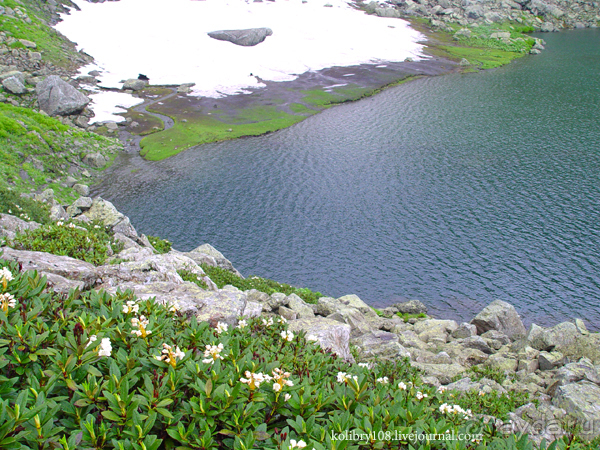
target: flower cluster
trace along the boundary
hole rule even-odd
[[[220,354],[224,347],[222,343],[217,344],[219,345],[206,345],[206,349],[204,353],[204,357],[207,358],[202,360],[203,363],[212,364],[218,359],[225,359]]]
[[[444,386],[439,386],[437,390],[437,392],[442,394],[448,390],[448,388]]]
[[[293,439],[290,440],[290,445],[288,449],[289,450],[295,449],[298,448],[298,449],[305,448],[307,445],[303,440],[297,441]]]
[[[419,390],[416,394],[416,398],[419,400],[421,400],[428,397],[428,395],[423,393],[420,391]]]
[[[134,301],[127,301],[125,305],[123,305],[123,310],[121,311],[125,314],[132,313],[138,313],[139,311],[139,305]]]
[[[144,315],[143,315],[138,318],[132,318],[131,323],[133,327],[138,328],[133,330],[132,330],[131,334],[133,334],[139,337],[145,338],[152,333],[150,330],[147,330],[147,326],[149,325],[149,322]]]
[[[401,390],[407,390],[407,386],[404,382],[400,382],[398,385],[398,388]]]
[[[253,391],[256,389],[258,389],[261,383],[271,381],[272,377],[268,375],[261,373],[254,373],[247,371],[245,373],[246,378],[240,378],[240,382],[245,383],[243,384],[248,384],[249,388]]]
[[[237,327],[239,329],[244,329],[247,325],[247,321],[245,320],[239,320]]]
[[[263,318],[262,321],[263,325],[267,327],[268,327],[274,324],[272,316],[267,319]]]
[[[283,339],[284,340],[290,342],[294,339],[294,334],[290,331],[282,331],[280,334]]]
[[[4,291],[5,290],[6,290],[8,283],[8,282],[13,280],[13,276],[11,272],[8,268],[4,267],[0,270],[0,279],[2,283]]]
[[[12,295],[8,293],[5,293],[0,295],[0,309],[6,313],[7,313],[9,308],[15,308],[16,306],[16,300],[13,295]]]
[[[228,331],[228,324],[222,322],[218,322],[216,329],[217,334],[220,334]]]
[[[389,384],[389,379],[386,375],[385,377],[379,378],[376,379],[376,383],[385,384]]]
[[[463,414],[464,418],[468,418],[472,417],[472,413],[470,409],[469,410],[465,410],[458,405],[450,405],[446,403],[444,403],[439,407],[439,411],[445,414],[454,415]]]
[[[353,380],[358,383],[358,378],[357,376],[353,376],[344,372],[338,372],[337,377],[337,381],[340,383],[348,384],[351,380]]]
[[[175,313],[181,309],[181,307],[178,301],[179,300],[174,300],[170,305],[169,307],[169,311],[173,313]]]
[[[110,340],[110,338],[103,338],[101,342],[100,347],[98,351],[98,356],[105,356],[109,357],[111,356],[112,348]]]
[[[273,381],[274,379],[273,389],[275,392],[279,392],[285,387],[283,386],[288,386],[292,387],[294,385],[292,381],[288,379],[292,374],[289,372],[285,372],[278,368],[272,370],[273,376]]]
[[[163,347],[162,354],[154,358],[160,361],[164,361],[169,364],[174,368],[176,367],[177,363],[177,359],[182,359],[185,357],[185,353],[176,345],[175,350],[169,345],[163,342]]]

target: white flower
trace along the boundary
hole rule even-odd
[[[62,221],[57,221],[56,224],[58,226],[63,226],[64,224],[64,222]]]
[[[485,396],[485,392],[481,390],[480,390],[478,394],[480,396]]]
[[[294,385],[292,381],[288,379],[291,375],[291,372],[286,372],[279,368],[275,368],[272,372],[273,376],[272,378],[275,382],[273,385],[273,389],[275,392],[279,392],[286,386],[290,386],[290,387]]]
[[[389,384],[389,379],[386,375],[385,377],[379,378],[377,378],[376,382],[382,384]]]
[[[139,311],[139,305],[134,301],[127,301],[125,305],[123,305],[123,310],[121,311],[125,314],[132,313],[138,313]]]
[[[405,390],[407,389],[407,385],[403,382],[401,382],[398,384],[398,388],[401,390]]]
[[[241,329],[245,328],[247,325],[247,321],[245,320],[239,320],[238,324],[236,328]]]
[[[5,313],[8,312],[9,307],[10,308],[15,308],[16,306],[16,300],[12,294],[8,293],[5,293],[0,295],[0,309],[2,309]]]
[[[222,343],[217,344],[219,345],[206,345],[206,349],[204,353],[204,357],[207,358],[202,360],[203,363],[212,364],[218,359],[224,359],[220,354],[224,347]]]
[[[286,341],[291,342],[294,338],[294,334],[290,331],[282,331],[280,334],[282,338]]]
[[[289,401],[292,397],[290,394],[285,394],[284,396],[284,400],[285,402]]]
[[[419,400],[423,400],[421,399],[426,398],[429,396],[426,394],[424,394],[420,391],[419,390],[416,394],[416,398]]]
[[[266,381],[270,381],[272,378],[268,375],[261,373],[252,373],[246,370],[245,374],[246,378],[240,378],[240,382],[247,384],[252,391],[259,388],[260,384]]]
[[[438,393],[442,393],[446,392],[448,388],[444,386],[439,386],[437,390]]]
[[[142,337],[144,338],[153,332],[146,328],[149,324],[149,322],[144,315],[143,315],[138,318],[132,318],[131,321],[132,326],[138,328],[130,332],[138,337]]]
[[[358,366],[364,368],[371,369],[371,364],[369,363],[358,363]]]
[[[263,325],[267,326],[268,327],[272,325],[273,325],[273,318],[271,317],[267,318],[269,319],[264,319],[263,317],[262,321]]]
[[[97,336],[95,335],[91,335],[89,338],[88,343],[87,343],[85,348],[86,348],[91,345],[91,344],[97,340]]]
[[[111,356],[112,348],[111,343],[109,338],[103,338],[101,342],[99,351],[98,352],[98,356],[105,356],[109,357]]]
[[[343,383],[347,384],[352,380],[353,380],[358,383],[358,378],[357,376],[353,376],[344,372],[338,372],[337,376],[337,380],[339,383]]]
[[[69,223],[68,228],[72,228],[70,229],[76,228],[76,225],[72,223]]]
[[[3,283],[7,283],[13,280],[13,276],[11,272],[8,268],[4,267],[0,270],[0,279],[2,282]]]
[[[177,363],[177,359],[182,359],[185,357],[185,353],[176,345],[174,352],[171,345],[163,343],[162,355],[154,356],[154,358],[160,361],[164,361],[169,364],[175,369]]]
[[[290,442],[289,450],[297,448],[305,448],[307,445],[303,440],[297,441],[293,439],[291,439]]]
[[[319,340],[317,336],[312,334],[310,334],[306,336],[306,340],[309,341],[317,341]]]
[[[287,319],[281,316],[280,316],[278,320],[278,322],[282,324],[286,324],[287,323]]]
[[[216,329],[217,333],[220,334],[228,331],[228,324],[222,322],[218,322]]]
[[[98,225],[94,225],[94,229],[99,229],[102,228]]]
[[[465,410],[458,405],[450,405],[446,403],[444,403],[439,407],[439,411],[445,414],[454,415],[462,414],[463,415],[465,419],[472,417],[472,413],[470,409],[465,411]]]

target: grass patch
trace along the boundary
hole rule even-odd
[[[219,289],[226,285],[231,285],[236,287],[241,290],[246,290],[255,289],[270,295],[274,293],[282,293],[289,295],[293,293],[297,295],[307,303],[316,304],[318,299],[324,295],[319,292],[314,292],[307,288],[298,288],[284,283],[280,283],[269,279],[253,276],[242,278],[223,268],[210,266],[206,264],[200,264],[204,271],[218,287]],[[193,278],[185,281],[196,282],[196,277],[194,274]]]
[[[423,318],[424,319],[428,317],[427,314],[423,313],[414,314],[397,312],[399,313],[396,313],[396,316],[400,317],[404,322],[409,322],[411,318],[412,319],[419,319]]]
[[[103,137],[96,134],[66,126],[56,119],[36,112],[30,109],[0,103],[0,138],[3,144],[0,148],[0,186],[10,186],[15,192],[28,192],[49,187],[54,188],[57,199],[66,202],[78,196],[72,189],[61,185],[60,180],[68,175],[68,170],[72,163],[81,164],[80,153],[94,151],[100,152],[112,160],[121,147],[120,143],[116,140]]]
[[[35,230],[27,230],[22,233],[18,233],[10,243],[14,249],[44,252],[66,256],[86,261],[95,265],[102,265],[110,255],[120,252],[124,248],[122,243],[114,241],[107,228],[101,225],[92,223],[71,223],[57,222],[45,225]]]
[[[290,110],[295,114],[310,115],[315,114],[317,111],[314,110],[309,108],[305,105],[301,103],[293,103],[289,105]]]
[[[50,62],[58,66],[70,68],[74,67],[73,59],[81,58],[81,56],[76,50],[75,44],[69,41],[63,36],[45,23],[50,18],[47,14],[35,1],[29,0],[15,1],[17,0],[4,0],[2,6],[14,9],[18,8],[22,11],[26,12],[31,20],[31,24],[5,15],[0,15],[0,29],[16,39],[24,39],[37,43],[37,48],[31,50],[41,53],[44,61]],[[22,44],[18,43],[12,48],[24,48]]]
[[[189,118],[187,122],[175,121],[175,125],[169,130],[147,136],[140,142],[141,149],[140,153],[145,159],[155,161],[162,160],[196,145],[239,138],[247,136],[257,136],[288,127],[302,120],[304,116],[297,116],[277,110],[273,107],[269,108],[265,107],[254,110],[243,110],[237,118],[227,119],[239,123],[228,123],[213,116],[205,116]]]
[[[144,136],[164,130],[164,125],[163,121],[156,117],[149,114],[145,114],[131,109],[126,114],[125,112],[124,117],[129,118],[134,122],[138,122],[138,126],[134,127],[129,122],[127,129],[131,134],[136,135]]]
[[[507,64],[517,58],[524,56],[524,53],[516,52],[510,52],[502,50],[490,48],[476,48],[453,46],[441,46],[439,48],[445,51],[449,55],[458,60],[465,58],[473,65],[478,66],[482,69],[490,69],[499,67]]]

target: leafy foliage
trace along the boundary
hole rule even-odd
[[[49,215],[49,209],[47,204],[30,199],[31,198],[22,197],[16,192],[0,186],[0,213],[13,215],[27,221],[34,221],[40,223],[46,223],[50,222]]]
[[[58,255],[65,255],[97,265],[103,264],[109,256],[122,250],[123,244],[114,240],[106,227],[93,223],[69,223],[57,222],[45,225],[35,230],[27,230],[19,234],[12,240],[11,244],[15,249],[46,252]]]
[[[167,253],[171,250],[172,246],[171,242],[165,239],[161,239],[160,237],[152,236],[147,236],[148,239],[158,254],[163,254]]]
[[[318,299],[324,295],[319,292],[314,292],[307,288],[298,288],[284,283],[280,283],[272,280],[255,276],[251,276],[246,278],[242,278],[223,268],[211,266],[206,264],[201,264],[202,268],[207,274],[216,284],[220,288],[226,285],[231,285],[236,287],[241,290],[255,289],[270,295],[279,292],[289,295],[293,293],[297,295],[308,303],[316,304]]]
[[[0,448],[157,450],[162,449],[290,449],[302,439],[309,450],[391,448],[472,450],[495,449],[525,450],[533,448],[527,437],[507,436],[461,414],[447,414],[439,406],[452,400],[449,395],[418,384],[418,376],[406,361],[388,362],[372,366],[350,365],[325,351],[301,334],[291,334],[283,320],[263,317],[240,321],[237,327],[188,321],[175,305],[160,305],[151,300],[137,300],[129,291],[112,295],[97,291],[59,295],[47,291],[45,280],[34,272],[19,273],[18,264],[0,261],[12,276],[0,275],[0,293],[7,300],[0,303]],[[469,433],[474,439],[450,441],[444,437]],[[339,440],[347,430],[357,438]],[[426,441],[421,438],[427,434],[438,437]],[[575,444],[570,449],[585,449],[583,445]],[[568,448],[561,444],[551,450]]]

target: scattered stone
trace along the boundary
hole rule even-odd
[[[83,163],[94,168],[102,168],[108,163],[104,155],[98,152],[94,153],[89,153],[85,155],[82,159]]]
[[[73,185],[73,189],[78,193],[83,196],[89,196],[90,191],[89,186],[82,184],[77,183]]]
[[[526,335],[526,330],[520,317],[513,306],[506,302],[497,299],[485,308],[470,322],[477,327],[479,335],[491,330],[495,330],[503,333],[513,340]]]

